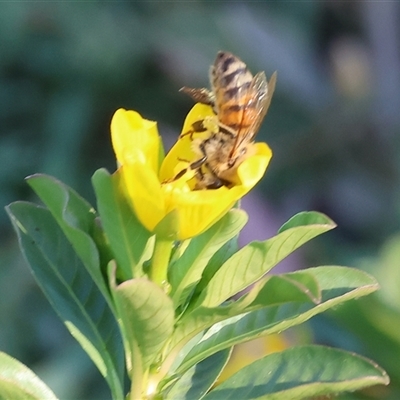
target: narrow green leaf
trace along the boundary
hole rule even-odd
[[[54,309],[66,325],[68,329],[90,357],[107,381],[112,391],[114,398],[123,398],[124,360],[122,342],[117,323],[109,306],[99,288],[94,282],[78,256],[48,210],[30,203],[22,202],[16,202],[6,207],[18,236],[21,250],[31,269],[36,280]]]
[[[287,256],[302,245],[317,236],[335,227],[334,223],[314,224],[312,219],[309,225],[305,224],[310,221],[308,218],[304,225],[295,226],[287,229],[270,239],[263,242],[255,242],[251,243],[240,250],[224,263],[210,281],[197,302],[197,306],[211,307],[215,307],[221,304],[225,301],[250,285],[259,279]],[[312,213],[312,215],[316,214],[319,216],[322,214]]]
[[[230,358],[231,348],[223,351],[219,352],[204,360],[184,373],[168,391],[164,398],[167,400],[199,400],[203,398],[218,378],[220,374]]]
[[[318,212],[310,211],[312,212],[301,212],[295,215],[291,218],[279,229],[279,233],[283,232],[288,229],[301,226],[310,225],[326,225],[330,226],[330,230],[331,229],[337,226],[330,218],[323,214]]]
[[[92,206],[88,203],[73,190],[66,185],[52,177],[41,174],[36,174],[27,178],[27,181],[49,210],[87,269],[94,281],[98,286],[111,306],[111,299],[100,268],[100,261],[99,254],[92,236],[94,232],[98,230],[95,220],[96,214]]]
[[[305,272],[298,273],[301,278],[297,279],[293,278],[289,279],[279,276],[266,277],[255,285],[250,291],[239,299],[213,309],[202,307],[198,308],[191,312],[186,313],[177,324],[170,343],[171,349],[175,346],[180,346],[180,341],[185,339],[205,330],[205,329],[210,328],[200,341],[196,348],[210,336],[215,334],[217,330],[221,329],[223,325],[217,323],[226,320],[231,321],[233,317],[244,313],[248,311],[252,311],[272,305],[291,302],[310,302],[315,301],[315,295],[310,295],[310,291],[306,286],[298,284],[298,281],[305,281]],[[179,374],[188,368],[186,356],[184,363],[178,367]],[[316,285],[314,281],[311,285],[313,289]],[[194,350],[194,349],[189,354],[189,359]],[[194,365],[193,361],[190,366]]]
[[[176,306],[182,304],[193,291],[196,285],[200,281],[203,272],[212,256],[226,243],[235,236],[243,227],[247,221],[247,215],[244,211],[237,209],[233,209],[209,229],[200,236],[193,238],[183,254],[170,268],[169,281],[172,289],[170,294]]]
[[[321,303],[322,295],[318,282],[314,276],[306,271],[308,270],[295,271],[297,272],[271,276],[267,276],[255,284],[249,292],[250,293],[255,290],[256,296],[254,300],[244,311],[248,311],[262,307],[290,302],[307,302],[311,301],[316,304]],[[258,289],[261,284],[262,288]]]
[[[387,288],[385,286],[384,289],[362,301],[350,302],[340,307],[334,309],[329,314],[329,323],[336,327],[338,324],[345,332],[350,331],[356,337],[358,343],[362,343],[364,352],[373,359],[385,366],[394,382],[400,382],[399,356],[400,352],[400,337],[398,329],[400,325],[400,315],[396,310],[380,301],[381,292]],[[331,343],[341,345],[344,339],[340,336],[335,336]]]
[[[169,377],[171,377],[176,370],[180,365],[186,356],[201,339],[204,335],[204,332],[202,332],[197,335],[196,335],[185,344],[177,354],[174,354],[174,359],[170,366],[168,368],[168,373]],[[168,378],[163,381],[163,387],[165,386],[165,382],[169,384],[170,381],[174,379],[174,378]]]
[[[118,188],[119,182],[117,175],[111,175],[104,169],[98,169],[92,177],[92,182],[96,194],[98,211],[100,215],[102,224],[109,242],[123,280],[129,279],[133,277],[138,278],[144,275],[142,268],[144,254],[148,240],[151,235],[138,220]]]
[[[342,392],[356,390],[379,384],[388,385],[389,378],[384,370],[370,360],[352,353],[322,346],[309,345],[296,347],[277,353],[269,355],[245,367],[206,395],[203,400],[235,400],[239,399],[244,400],[256,399],[273,400],[301,400],[315,396],[336,394]]]
[[[172,301],[166,293],[158,286],[152,282],[143,278],[139,278],[126,281],[113,288],[114,294],[126,337],[127,342],[130,344],[132,353],[139,352],[143,372],[154,362],[165,343],[172,333],[174,322],[174,310]],[[133,354],[132,360],[140,359],[137,354]],[[137,367],[133,364],[133,368]]]
[[[189,353],[176,371],[181,372],[216,352],[240,343],[262,336],[277,333],[304,322],[316,315],[343,302],[370,294],[380,287],[374,278],[362,271],[352,268],[329,266],[324,266],[282,275],[283,278],[288,277],[292,280],[297,280],[296,275],[305,273],[313,275],[321,291],[321,299],[320,303],[305,302],[294,297],[302,293],[283,291],[278,289],[279,285],[271,279],[249,308],[254,308],[263,304],[264,306],[253,311],[233,317],[222,322],[216,323]],[[192,330],[206,328],[205,323],[210,322],[213,312],[216,321],[221,315],[215,310],[198,309],[181,322],[175,334],[179,335],[180,328],[187,334]],[[270,298],[265,296],[270,292]]]
[[[0,351],[0,399],[4,400],[8,399],[19,400],[57,400],[57,398],[51,390],[35,375],[33,371],[12,357]]]
[[[203,272],[200,282],[196,285],[195,292],[191,300],[192,303],[195,304],[198,298],[211,279],[222,265],[238,250],[238,235],[237,235],[222,246],[211,258]]]

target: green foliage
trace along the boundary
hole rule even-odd
[[[364,355],[373,359],[385,368],[391,379],[390,388],[380,396],[386,396],[391,399],[396,399],[400,390],[400,372],[399,368],[400,338],[398,331],[400,324],[400,309],[398,283],[399,283],[400,237],[398,233],[388,239],[384,244],[378,256],[362,260],[361,264],[364,269],[373,272],[382,289],[360,302],[349,302],[329,313],[330,320],[323,320],[328,328],[332,322],[345,331],[351,332],[352,338],[358,347],[362,349]],[[342,345],[334,339],[333,345]]]
[[[212,307],[220,304],[229,298],[247,287],[259,279],[286,257],[298,248],[313,238],[335,227],[335,225],[329,218],[317,213],[309,213],[308,219],[302,224],[303,220],[301,212],[299,220],[294,217],[285,227],[278,235],[263,242],[253,242],[237,252],[225,262],[211,279],[198,301],[197,304],[206,307]],[[314,220],[311,216],[315,216]]]
[[[378,384],[389,384],[389,379],[385,371],[369,360],[344,351],[320,346],[300,346],[267,356],[244,368],[204,397],[204,400],[240,399],[247,400],[254,399],[277,400],[297,400],[306,399],[314,396],[335,394],[344,391],[352,391]]]
[[[174,321],[174,312],[172,300],[167,296],[161,288],[154,283],[146,279],[139,278],[126,281],[117,286],[113,281],[111,285],[121,323],[122,331],[124,335],[128,371],[131,377],[135,382],[135,393],[140,396],[142,389],[141,383],[143,380],[143,376],[152,364],[156,362],[161,350],[172,333]]]
[[[313,346],[297,347],[265,357],[244,368],[221,385],[211,389],[230,356],[232,346],[263,336],[283,331],[339,304],[375,291],[379,287],[374,278],[359,270],[336,266],[324,266],[278,275],[268,274],[272,268],[292,252],[313,238],[335,227],[334,223],[324,215],[316,212],[299,213],[283,225],[276,236],[262,242],[254,242],[237,251],[236,237],[248,219],[243,210],[233,209],[204,233],[178,246],[172,255],[173,244],[162,238],[162,247],[137,221],[123,197],[117,181],[103,169],[94,174],[93,183],[97,197],[97,212],[69,187],[48,176],[36,175],[27,180],[48,208],[22,202],[10,204],[8,211],[18,235],[21,248],[38,282],[51,304],[73,335],[89,355],[109,384],[114,400],[123,398],[123,348],[125,352],[126,371],[131,381],[130,399],[145,398],[155,395],[168,399],[263,398],[267,399],[300,398],[358,389],[379,383],[387,384],[388,378],[378,366],[353,354],[327,348]],[[146,263],[149,258],[152,268],[168,266],[168,287],[149,280]]]
[[[304,272],[296,272],[272,277],[263,288],[266,295],[264,303],[260,303],[260,298],[256,299],[248,308],[253,310],[227,319],[214,325],[194,348],[187,355],[180,366],[178,372],[182,371],[219,350],[262,336],[281,332],[291,327],[302,323],[314,316],[345,301],[369,294],[378,288],[377,282],[370,276],[361,271],[343,267],[333,267],[326,266],[307,269],[306,274],[314,278],[321,293],[320,299],[312,298],[307,298],[308,290],[306,286],[299,290],[298,285],[287,286],[287,280],[288,276],[291,280]],[[254,310],[256,305],[262,308]],[[279,297],[274,295],[279,292]]]
[[[0,352],[0,399],[3,400],[11,399],[16,400],[40,400],[44,399],[49,400],[57,400],[57,398],[49,388],[28,368],[23,364],[13,358],[2,352]]]
[[[51,304],[70,332],[88,354],[107,381],[115,397],[121,396],[123,384],[123,361],[122,342],[113,313],[99,288],[92,279],[79,256],[68,241],[48,210],[30,203],[22,202],[16,202],[8,206],[8,212],[18,235],[20,246],[36,280]],[[80,230],[77,237],[82,237]]]
[[[48,209],[66,236],[98,287],[106,298],[109,299],[109,291],[106,286],[102,274],[101,270],[99,253],[95,242],[92,237],[95,229],[95,219],[96,215],[94,209],[82,198],[73,190],[54,178],[44,175],[36,174],[27,178],[28,184],[32,187]]]
[[[203,272],[213,255],[219,251],[222,246],[223,246],[233,238],[236,237],[247,221],[247,214],[241,210],[233,209],[225,216],[204,233],[192,239],[181,257],[176,260],[170,267],[169,279],[172,289],[170,294],[176,305],[182,305],[186,300],[188,296],[195,288],[201,279]]]
[[[207,284],[203,282],[204,288],[196,301],[181,318],[172,337],[171,342],[173,346],[179,346],[182,340],[203,330],[222,320],[250,311],[249,305],[254,302],[253,309],[265,307],[272,300],[263,295],[263,286],[268,284],[269,278],[262,280],[245,296],[238,301],[231,304],[219,306],[225,301],[259,279],[276,265],[280,261],[297,248],[312,238],[334,227],[332,222],[321,214],[315,213],[317,221],[323,220],[324,224],[318,224],[309,218],[309,225],[297,225],[297,220],[293,218],[293,227],[287,229],[276,236],[264,242],[255,242],[250,244],[237,252],[221,265],[217,272],[212,276]],[[285,285],[292,285],[296,293],[300,292],[298,285],[286,280]],[[312,293],[316,287],[311,278],[310,284]],[[283,293],[291,294],[290,290]]]
[[[231,353],[231,349],[225,350],[216,353],[187,370],[165,395],[165,400],[184,400],[199,399],[203,398],[215,382],[228,361]]]

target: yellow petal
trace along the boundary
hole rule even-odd
[[[254,155],[243,161],[237,170],[237,180],[232,188],[222,187],[217,189],[199,190],[193,190],[193,178],[196,172],[187,166],[201,157],[192,150],[192,143],[194,138],[205,138],[211,135],[209,131],[185,135],[179,139],[163,161],[159,174],[157,174],[158,161],[161,145],[155,122],[144,120],[138,113],[121,109],[116,112],[111,123],[113,145],[118,160],[122,166],[118,172],[123,177],[124,190],[138,218],[149,231],[154,231],[155,227],[167,216],[174,214],[174,226],[172,234],[181,240],[195,236],[203,232],[218,220],[261,179],[272,156],[271,149],[264,143],[257,143],[253,145]],[[211,107],[200,104],[196,104],[189,113],[185,121],[182,133],[190,132],[193,123],[202,120],[215,117]]]
[[[178,139],[174,146],[171,149],[166,156],[160,168],[160,180],[165,181],[173,178],[176,174],[176,165],[183,160],[188,162],[192,162],[199,158],[199,155],[197,155],[193,152],[192,147],[193,136],[196,138],[206,137],[210,134],[207,132],[200,133],[194,133],[192,138],[190,134],[184,136]],[[205,118],[214,116],[212,108],[203,104],[197,103],[190,111],[185,120],[182,131],[182,135],[188,132],[192,129],[192,124]]]
[[[272,155],[271,149],[264,143],[255,143],[255,155],[244,161],[238,168],[238,176],[241,182],[231,188],[223,187],[212,190],[198,190],[178,195],[174,196],[170,199],[166,199],[166,204],[168,208],[171,201],[176,204],[180,213],[180,230],[179,234],[181,238],[185,238],[197,235],[207,229],[218,220],[261,179],[264,174]]]
[[[124,189],[137,217],[140,221],[149,231],[153,231],[154,227],[163,219],[166,214],[164,198],[160,183],[155,172],[146,165],[139,162],[125,163],[118,171],[122,176],[124,184]]]
[[[160,138],[158,134],[157,126],[156,122],[143,119],[140,114],[134,111],[129,111],[120,109],[115,112],[111,122],[111,131],[112,143],[117,160],[121,165],[125,164],[126,158],[139,157],[138,161],[147,163],[153,171],[158,171],[158,161],[160,150]]]
[[[240,198],[241,191],[229,189],[224,187],[214,190],[202,190],[192,191],[187,186],[183,189],[168,190],[163,184],[165,192],[165,199],[167,210],[177,209],[179,212],[179,226],[178,239],[183,240],[198,235],[207,229],[227,212],[235,203]]]
[[[238,180],[237,184],[242,185],[250,190],[263,176],[270,161],[272,157],[272,151],[266,143],[260,142],[254,144],[255,154],[250,157],[244,161],[242,163],[238,168],[237,172]]]

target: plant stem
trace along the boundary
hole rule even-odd
[[[130,378],[131,380],[131,388],[130,392],[128,396],[128,400],[138,400],[142,398],[143,381],[143,377],[142,362],[141,357],[139,354],[139,350],[136,346],[136,344],[132,344],[137,348],[131,349],[132,359],[132,369]]]
[[[172,249],[173,240],[160,237],[156,235],[154,250],[151,262],[149,274],[150,279],[161,287],[165,289],[168,285],[167,279],[168,267]]]

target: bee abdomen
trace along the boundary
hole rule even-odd
[[[254,120],[254,116],[257,112],[257,106],[256,102],[250,101],[246,95],[238,102],[232,101],[222,104],[219,110],[219,118],[221,122],[229,127],[233,130],[236,131],[240,129],[245,129],[251,126]]]
[[[227,101],[237,98],[239,100],[240,91],[244,91],[248,89],[249,88],[251,83],[251,79],[248,81],[244,82],[239,85],[228,88],[224,91],[224,100]]]
[[[235,102],[233,101],[225,103],[221,106],[221,113],[223,114],[227,114],[237,112],[242,112],[243,110],[247,110],[254,109],[257,107],[257,103],[253,101],[249,100],[248,99],[247,101],[245,97],[243,98],[242,98],[240,102]]]
[[[246,67],[239,67],[239,68],[232,72],[228,73],[221,78],[221,82],[220,82],[222,85],[227,87],[231,85],[233,83],[236,87],[236,83],[235,80],[240,74],[244,74],[247,72],[248,72]]]
[[[254,78],[244,62],[232,54],[227,52],[219,52],[211,71],[212,88],[215,95],[215,106],[216,113],[221,124],[224,125],[234,132],[242,132],[253,126],[255,120],[257,119],[259,102],[257,100],[259,92],[257,87],[254,87]]]

